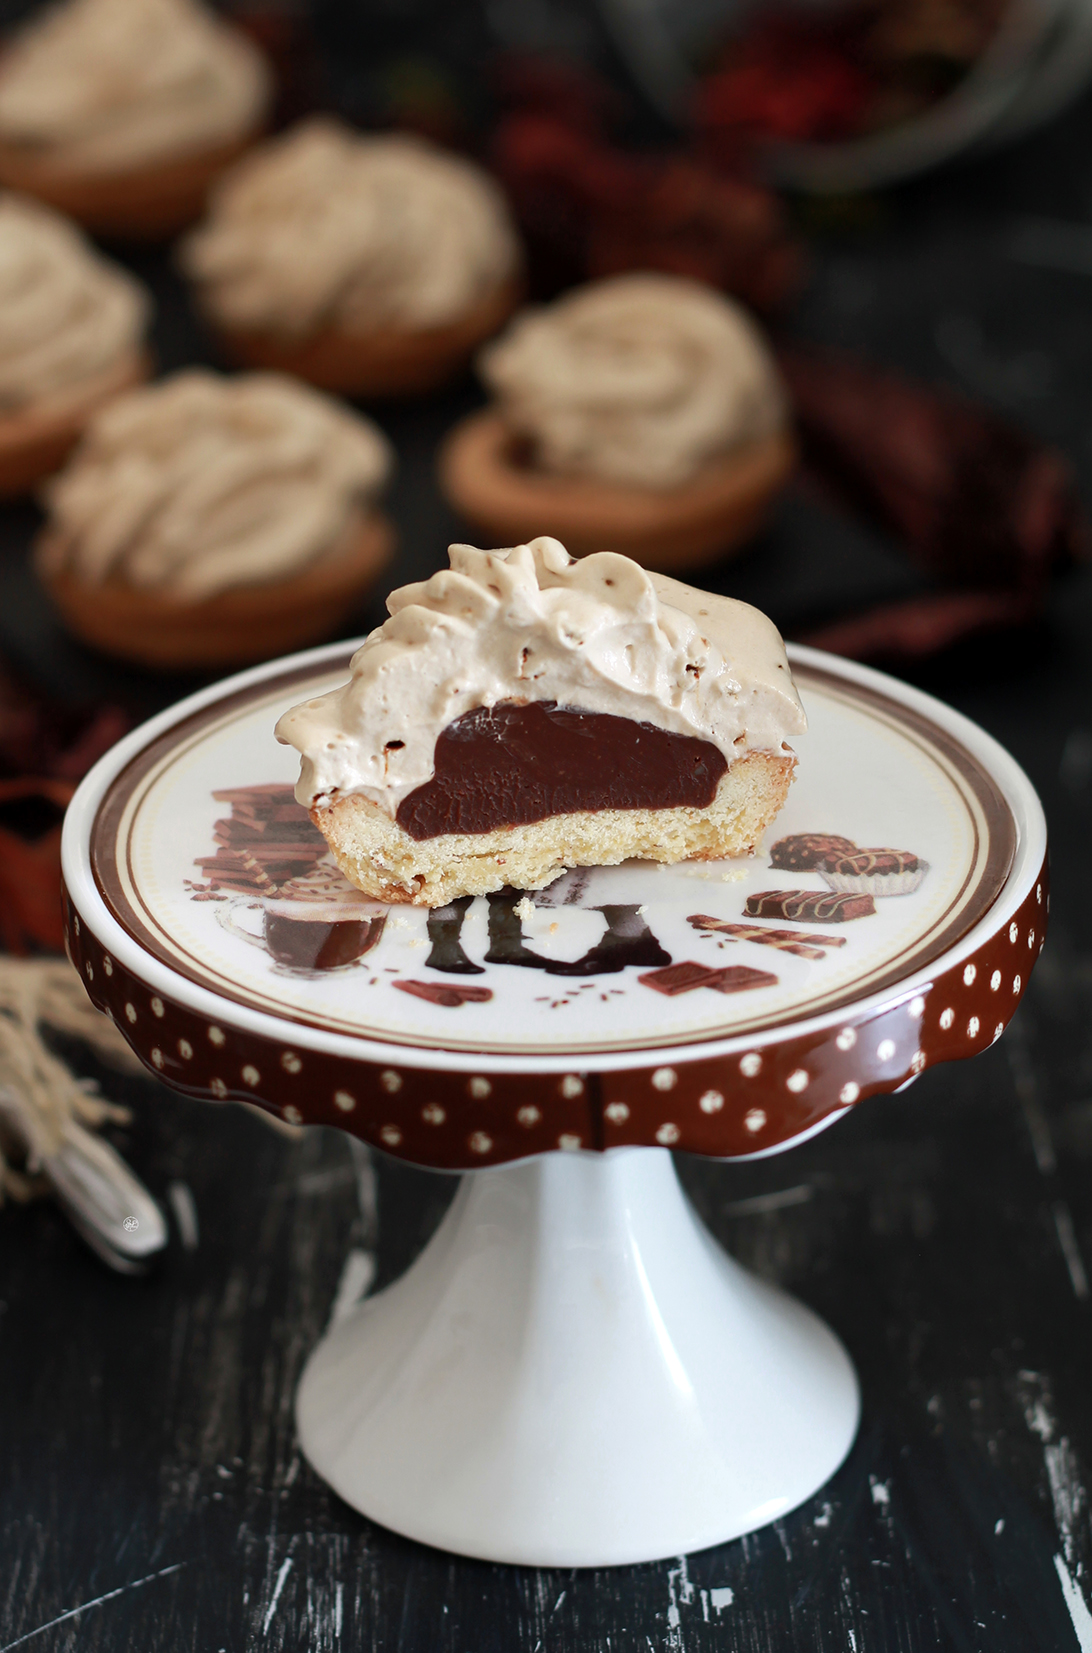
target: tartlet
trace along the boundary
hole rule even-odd
[[[249,39],[196,0],[64,0],[31,19],[9,43],[0,60],[0,184],[38,197],[97,233],[139,239],[166,238],[200,216],[211,184],[263,131],[272,95],[272,78],[261,52]]]
[[[520,245],[499,189],[478,166],[412,136],[366,136],[325,117],[308,120],[257,149],[227,175],[212,193],[207,219],[187,237],[180,254],[200,306],[231,356],[242,363],[292,373],[323,389],[359,396],[415,394],[435,388],[456,374],[513,313],[522,292]]]
[[[74,225],[38,202],[0,192],[0,498],[24,493],[60,466],[96,410],[117,393],[147,378],[151,361],[143,341],[151,310],[149,297],[132,275],[98,255]]]
[[[679,277],[639,273],[591,284],[521,317],[478,358],[481,376],[496,398],[494,405],[463,420],[449,435],[440,454],[440,483],[451,505],[474,526],[500,542],[517,543],[544,528],[562,538],[571,552],[617,551],[654,568],[686,567],[714,558],[742,543],[754,530],[796,461],[786,399],[771,355],[756,327],[737,304],[701,284]]]
[[[787,796],[797,761],[785,738],[807,726],[779,635],[769,619],[746,604],[700,592],[608,552],[576,562],[554,538],[493,552],[452,545],[449,569],[391,594],[387,622],[369,636],[353,658],[351,682],[285,713],[275,733],[303,756],[296,799],[310,810],[348,881],[375,900],[431,906],[504,888],[539,890],[571,867],[613,865],[633,857],[667,864],[751,854]]]
[[[314,643],[330,633],[359,602],[391,557],[394,529],[374,505],[394,463],[388,443],[369,421],[305,386],[269,373],[223,378],[200,369],[118,398],[92,421],[69,465],[45,491],[49,518],[36,546],[35,567],[70,630],[84,642],[121,658],[158,669],[247,664]]]

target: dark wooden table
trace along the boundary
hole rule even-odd
[[[631,1650],[1060,1653],[1092,1650],[1092,1533],[1087,1488],[1092,1470],[1092,835],[1092,568],[1065,580],[1037,634],[971,650],[923,679],[1001,738],[1035,779],[1051,817],[1056,897],[1050,942],[1018,1022],[1000,1044],[970,1064],[928,1072],[907,1095],[871,1101],[825,1136],[786,1156],[746,1167],[683,1161],[679,1170],[708,1224],[741,1261],[811,1302],[847,1343],[863,1380],[864,1424],[849,1461],[817,1498],[759,1534],[688,1558],[598,1573],[540,1572],[463,1561],[404,1542],[348,1510],[299,1460],[291,1402],[303,1358],[372,1252],[380,1287],[403,1269],[435,1227],[453,1183],[364,1154],[338,1133],[314,1130],[292,1141],[239,1109],[190,1104],[145,1081],[105,1081],[136,1113],[119,1144],[172,1214],[172,1246],[156,1273],[138,1282],[109,1275],[48,1204],[0,1210],[0,1651],[402,1650],[406,1653],[627,1653]],[[1092,489],[1092,100],[1015,152],[963,167],[867,206],[817,239],[813,278],[792,324],[799,335],[845,345],[977,395],[1066,448]],[[787,500],[770,534],[708,581],[765,605],[787,629],[833,594],[881,595],[912,584],[891,548],[800,497]],[[0,651],[72,703],[112,697],[142,715],[194,685],[120,671],[80,651],[60,634],[26,564],[33,509],[0,514]],[[399,579],[431,572],[459,530],[436,497],[430,464],[437,438],[475,394],[469,386],[426,408],[380,411],[402,460],[393,506],[403,534]],[[159,350],[165,368],[209,355],[165,257],[134,258],[160,295]]]

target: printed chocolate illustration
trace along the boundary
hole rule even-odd
[[[881,897],[909,895],[918,889],[928,869],[926,863],[910,852],[878,848],[861,850],[847,854],[828,857],[819,869],[820,875],[833,891],[851,893],[866,893]]]
[[[684,961],[661,970],[645,974],[638,978],[641,983],[664,995],[672,997],[705,987],[727,994],[758,988],[777,985],[778,979],[775,974],[745,966],[711,968],[692,961]]]
[[[750,941],[775,948],[803,958],[821,960],[826,956],[824,948],[846,946],[846,938],[792,930],[785,928],[766,928],[723,920],[710,915],[695,914],[688,917],[688,922],[696,929],[714,933],[720,937],[738,941]]]
[[[757,893],[746,898],[744,910],[746,916],[784,919],[799,922],[847,922],[857,918],[874,915],[876,910],[873,898],[870,894],[855,895],[793,890],[771,890]]]
[[[857,847],[852,841],[839,835],[819,833],[803,833],[788,836],[777,841],[770,852],[770,865],[773,869],[792,871],[805,871],[817,869],[829,854],[853,853]]]

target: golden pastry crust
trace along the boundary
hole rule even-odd
[[[0,142],[0,185],[35,197],[71,217],[94,233],[148,241],[168,239],[202,215],[211,186],[261,135],[261,127],[237,138],[173,159],[156,160],[144,166],[121,171],[80,173],[62,166],[19,145]]]
[[[415,841],[373,801],[354,793],[326,808],[312,807],[312,819],[324,834],[345,877],[359,889],[381,901],[431,907],[442,906],[460,896],[483,894],[508,886],[528,890],[542,889],[570,867],[615,865],[631,857],[671,864],[687,860],[717,860],[753,853],[765,829],[784,803],[797,765],[794,755],[752,751],[734,762],[723,775],[712,803],[706,808],[603,810],[557,815],[538,822],[477,834],[444,835]]]
[[[216,667],[254,663],[322,641],[351,612],[392,558],[395,537],[392,525],[379,511],[355,519],[326,554],[289,579],[238,587],[194,603],[155,591],[141,590],[116,578],[92,586],[63,569],[41,575],[69,630],[83,641],[113,656],[157,669]],[[48,529],[41,540],[48,561]]]
[[[662,571],[698,566],[738,547],[758,529],[772,499],[791,474],[797,457],[791,433],[778,431],[703,467],[688,483],[667,490],[638,489],[585,477],[565,477],[540,470],[520,458],[521,444],[499,412],[489,409],[464,418],[447,436],[439,456],[441,490],[455,510],[497,544],[517,544],[542,531],[558,537],[575,556],[608,550],[627,555],[649,568]]]
[[[522,281],[511,277],[452,323],[410,332],[389,328],[370,334],[351,334],[332,327],[299,340],[266,333],[221,330],[222,341],[233,358],[244,365],[292,374],[321,389],[346,395],[376,397],[423,393],[443,385],[465,368],[477,347],[499,330],[518,307],[522,294]]]
[[[0,497],[9,498],[26,492],[60,467],[95,412],[115,395],[149,379],[152,366],[150,357],[142,350],[127,351],[111,368],[70,388],[0,418]]]

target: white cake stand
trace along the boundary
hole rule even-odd
[[[791,656],[811,723],[793,796],[768,839],[815,832],[914,853],[920,874],[874,890],[874,910],[847,923],[772,920],[754,899],[771,890],[827,891],[821,871],[770,866],[771,857],[666,870],[638,864],[569,875],[527,907],[506,894],[429,913],[361,906],[344,890],[321,925],[297,884],[323,851],[288,795],[294,757],[271,738],[278,712],[344,675],[345,645],[253,670],[192,698],[129,736],[90,773],[70,807],[63,840],[69,948],[92,993],[155,1073],[189,1095],[259,1102],[292,1122],[335,1123],[399,1158],[468,1174],[437,1233],[405,1276],[336,1324],[310,1356],[296,1399],[301,1444],[312,1465],[352,1506],[404,1535],[473,1557],[537,1565],[588,1566],[646,1561],[719,1543],[779,1517],[817,1491],[849,1451],[860,1415],[856,1374],[837,1337],[808,1309],[739,1268],[703,1228],[678,1185],[668,1148],[736,1159],[782,1151],[822,1129],[870,1094],[901,1088],[931,1063],[974,1055],[1004,1031],[1042,944],[1047,909],[1044,817],[1027,778],[989,736],[941,704],[876,673],[799,648]]]

